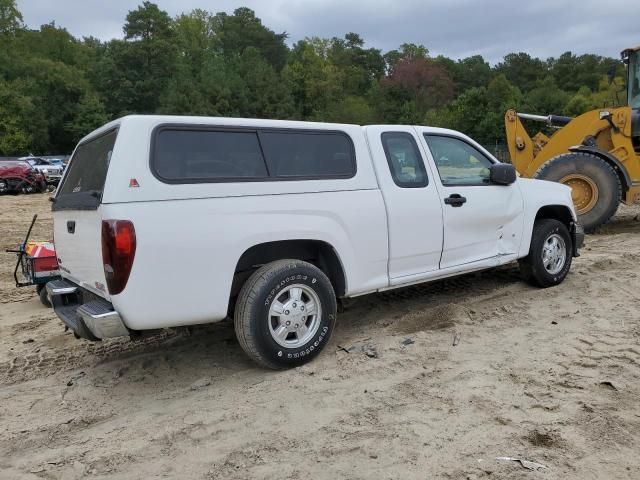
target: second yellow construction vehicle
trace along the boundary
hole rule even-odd
[[[559,182],[571,186],[573,199],[580,221],[588,232],[607,222],[615,213],[621,201],[626,204],[640,203],[640,47],[623,50],[622,57],[628,68],[627,89],[627,106],[597,109],[583,114],[575,118],[552,115],[544,116],[521,113],[511,110],[506,112],[505,123],[508,146],[513,165],[522,176]],[[522,120],[542,121],[557,129],[550,137],[540,132],[531,138],[523,126]]]

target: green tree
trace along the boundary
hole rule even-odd
[[[78,139],[77,135],[67,127],[74,122],[78,112],[78,108],[83,97],[89,90],[89,85],[80,71],[72,66],[44,58],[36,58],[31,60],[25,69],[25,74],[28,79],[24,90],[30,97],[39,114],[46,119],[47,128],[50,145],[40,147],[48,152],[58,150],[65,152],[71,151]]]
[[[517,107],[522,100],[522,96],[519,90],[508,81],[504,75],[499,75],[486,86],[476,87],[467,90],[447,106],[431,111],[427,114],[425,122],[430,125],[456,129],[462,131],[485,145],[489,145],[504,142],[504,128],[503,124],[504,112],[510,108]]]
[[[188,14],[181,14],[175,19],[173,27],[174,41],[177,52],[172,74],[161,97],[158,111],[175,114],[219,115],[221,113],[217,108],[216,94],[212,95],[207,86],[210,83],[206,80],[214,75],[217,83],[226,84],[228,80],[227,66],[218,48],[219,44],[214,29],[215,25],[214,18],[211,14],[203,10],[194,10]],[[213,62],[215,67],[210,68]]]
[[[255,12],[248,8],[237,8],[232,15],[221,13],[217,14],[214,19],[216,35],[219,39],[221,48],[225,55],[230,56],[242,55],[247,48],[257,49],[260,53],[276,71],[280,71],[285,65],[288,53],[288,49],[285,43],[287,36],[286,31],[278,34],[263,25],[261,20],[255,16]]]
[[[324,44],[317,39],[305,39],[294,45],[288,65],[283,69],[283,77],[291,86],[291,90],[298,114],[302,118],[306,119],[315,118],[321,118],[319,115],[326,110],[328,106],[338,101],[343,97],[341,72],[326,59],[326,51],[323,47]]]
[[[148,41],[158,39],[166,39],[171,37],[171,20],[168,14],[164,11],[160,10],[157,5],[149,1],[144,1],[141,6],[134,10],[129,12],[126,18],[126,22],[123,28],[126,40],[137,40]]]
[[[552,113],[578,115],[588,110],[614,104],[623,97],[618,84],[609,85],[606,76],[614,59],[591,54],[577,55],[570,52],[543,61],[523,52],[507,54],[493,69],[480,55],[455,60],[441,55],[432,59],[426,46],[408,43],[386,53],[366,46],[365,39],[353,32],[335,38],[307,38],[287,47],[287,34],[274,32],[248,8],[238,8],[231,14],[195,10],[172,17],[148,0],[129,12],[123,25],[124,39],[106,42],[90,37],[79,40],[53,22],[36,30],[25,29],[15,0],[0,0],[0,153],[38,153],[70,151],[77,139],[107,120],[129,113],[158,113],[281,118],[360,123],[426,123],[458,129],[487,144],[503,140],[503,113],[510,107],[541,114]]]
[[[264,58],[258,49],[248,48],[243,53],[234,63],[234,69],[241,80],[234,83],[232,90],[236,110],[238,114],[254,118],[291,118],[294,111],[293,99],[287,87],[273,67]]]
[[[523,52],[506,54],[502,62],[497,65],[495,69],[496,73],[505,75],[508,80],[524,92],[528,91],[534,88],[538,82],[547,76],[547,68],[545,63],[537,58],[533,58],[528,54]]]
[[[548,76],[537,82],[535,87],[526,94],[524,101],[524,108],[528,111],[545,115],[548,114],[562,114],[565,106],[569,100],[570,96],[568,93],[560,89],[552,76]]]
[[[364,125],[376,122],[376,115],[375,111],[369,104],[365,98],[356,96],[349,96],[342,100],[328,106],[322,116],[324,121],[340,123],[348,123]]]
[[[155,4],[146,1],[138,9],[129,12],[124,28],[125,40],[113,40],[107,44],[93,78],[111,117],[131,113],[153,113],[157,111],[162,97],[174,73],[177,59],[177,49],[175,45],[171,19],[166,12],[159,10]]]
[[[173,28],[175,43],[178,50],[178,57],[177,62],[186,66],[192,74],[197,75],[201,70],[208,56],[218,54],[218,42],[214,28],[215,24],[214,17],[209,13],[203,10],[197,9],[188,14],[184,14],[180,15],[175,19]]]
[[[457,61],[456,66],[457,71],[453,78],[457,91],[464,91],[470,88],[488,85],[491,81],[493,76],[490,65],[484,59],[481,55],[475,55]]]
[[[0,34],[12,34],[24,27],[22,14],[20,12],[17,8],[15,0],[0,0]]]
[[[37,111],[29,96],[24,94],[24,86],[20,81],[8,82],[0,78],[0,155],[10,156],[17,155],[22,155],[29,151],[37,145],[43,145],[46,141],[47,129],[43,127]],[[38,142],[37,135],[45,135],[44,139],[40,139],[42,143]]]
[[[571,97],[563,109],[563,113],[570,116],[577,116],[592,109],[592,101],[591,101],[593,94],[589,88],[585,86],[580,89],[576,94]]]
[[[577,92],[581,87],[586,87],[592,90],[598,90],[600,81],[603,76],[607,75],[608,70],[614,65],[622,71],[623,66],[619,60],[588,54],[577,56],[570,52],[565,52],[557,58],[551,58],[547,60],[550,74],[554,77],[556,83],[560,89],[568,91]]]
[[[80,99],[78,103],[77,108],[72,119],[65,124],[65,130],[71,134],[74,143],[78,141],[83,137],[102,125],[106,123],[109,119],[104,106],[96,94],[90,93],[85,93]]]
[[[357,34],[348,32],[343,39],[334,38],[327,44],[324,56],[331,64],[341,71],[342,87],[346,95],[362,96],[367,94],[373,84],[384,75],[385,67],[385,62],[380,50],[372,48],[364,49],[364,40]]]

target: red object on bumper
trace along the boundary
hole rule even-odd
[[[50,242],[29,242],[25,248],[25,253],[32,258],[33,272],[34,274],[41,273],[47,273],[58,270],[58,264],[54,245]]]

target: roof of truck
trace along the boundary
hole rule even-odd
[[[112,121],[92,132],[83,138],[80,143],[128,122],[155,126],[161,124],[184,124],[234,126],[250,126],[261,127],[268,126],[274,128],[295,128],[306,129],[310,128],[333,129],[348,129],[372,127],[413,127],[428,128],[430,131],[444,133],[455,131],[436,127],[429,127],[422,125],[409,125],[387,124],[364,125],[288,120],[224,117],[192,116],[164,115],[128,115]]]
[[[332,128],[359,127],[359,125],[288,120],[260,119],[212,116],[191,116],[169,115],[127,115],[106,124],[92,132],[81,140],[81,142],[88,138],[112,129],[126,123],[163,124],[189,124],[212,125],[218,124],[231,125],[236,125],[259,126],[267,124],[274,127],[291,128],[308,128],[312,126],[319,128],[328,129]]]
[[[361,125],[349,123],[312,122],[297,120],[275,120],[264,118],[215,117],[176,115],[128,115],[112,121],[85,136],[80,142],[110,130],[124,123],[139,123],[152,125],[165,124],[213,125],[263,126],[269,126],[277,128],[319,128],[326,129],[347,128],[351,129],[355,128],[378,127],[382,126],[395,127],[414,127],[427,128],[434,131],[453,132],[453,130],[436,127],[429,127],[425,125],[389,124],[381,124]]]

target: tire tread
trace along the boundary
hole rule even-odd
[[[323,276],[330,286],[331,283],[324,273],[312,264],[300,260],[290,259],[273,261],[264,265],[254,272],[244,284],[237,299],[234,320],[236,335],[243,350],[257,363],[269,369],[286,369],[286,366],[275,363],[261,353],[258,347],[257,340],[251,332],[252,310],[256,307],[255,303],[259,292],[267,285],[271,278],[285,272],[292,265],[316,269],[319,276]]]
[[[532,251],[544,237],[548,234],[548,230],[560,224],[564,229],[568,230],[566,226],[560,221],[553,219],[543,219],[536,220],[534,226],[531,241],[531,249],[528,256],[519,260],[519,266],[524,280],[534,286],[541,288],[546,288],[557,285],[563,281],[566,275],[558,282],[550,281],[544,278],[537,270],[532,257]],[[572,259],[571,252],[574,246],[570,243],[566,245],[568,256],[569,269],[567,271],[567,275],[570,268]],[[567,230],[568,241],[571,242],[571,236]]]

